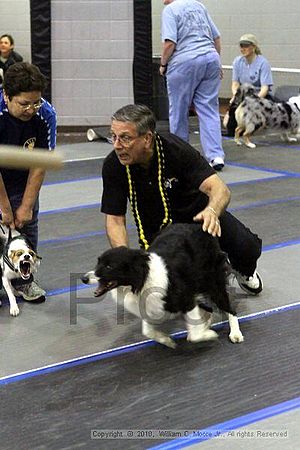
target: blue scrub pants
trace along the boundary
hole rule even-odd
[[[184,62],[171,64],[168,68],[167,73],[167,85],[169,101],[169,116],[170,132],[189,142],[189,110],[191,105],[194,105],[199,121],[200,137],[200,141],[205,158],[210,162],[217,157],[221,157],[224,161],[224,152],[222,146],[221,126],[218,100],[220,84],[221,83],[220,74],[221,67],[220,58],[217,52],[211,52],[204,55],[200,55],[195,58],[184,61]]]

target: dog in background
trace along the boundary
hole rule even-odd
[[[242,135],[245,145],[250,148],[254,148],[257,146],[250,141],[251,136],[258,130],[269,128],[282,130],[282,137],[289,142],[297,142],[296,138],[289,135],[297,135],[300,125],[300,111],[296,103],[288,102],[277,103],[271,100],[259,97],[254,87],[249,84],[242,84],[238,89],[234,98],[234,102],[239,105],[235,112],[235,117],[237,122],[237,126],[235,132],[235,141],[237,145],[243,145],[239,137]]]
[[[119,247],[108,250],[99,257],[95,270],[88,273],[82,277],[82,281],[87,284],[98,282],[98,287],[95,292],[94,296],[100,296],[111,290],[115,301],[121,294],[126,309],[133,314],[142,319],[142,334],[147,337],[174,349],[175,344],[171,337],[162,332],[157,325],[165,320],[181,313],[184,318],[187,330],[187,341],[196,342],[217,338],[216,332],[210,329],[212,309],[202,303],[203,297],[209,300],[221,310],[228,314],[230,329],[229,339],[234,343],[242,342],[243,338],[235,311],[231,308],[226,284],[228,265],[226,256],[220,249],[218,240],[202,230],[199,224],[174,224],[167,227],[159,233],[147,251]]]
[[[15,316],[19,316],[19,309],[16,300],[18,293],[12,284],[13,280],[19,279],[25,282],[31,282],[33,279],[33,275],[37,270],[39,266],[41,258],[32,250],[31,245],[26,237],[15,230],[7,229],[6,231],[1,224],[0,237],[0,261],[2,285],[4,287],[8,297],[10,305],[10,315]]]

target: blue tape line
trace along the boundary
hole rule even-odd
[[[92,181],[96,180],[99,181],[103,178],[99,176],[94,176],[92,177],[82,177],[74,179],[62,180],[53,181],[45,182],[44,181],[43,186],[50,186],[64,184],[72,183],[77,182],[88,181]]]
[[[220,423],[214,425],[207,428],[195,431],[195,435],[185,438],[181,438],[159,445],[153,447],[149,447],[149,450],[173,450],[180,449],[215,438],[225,433],[230,433],[231,431],[259,421],[267,419],[283,413],[297,409],[300,407],[300,397],[296,397],[296,398],[258,410],[248,414]]]
[[[66,369],[83,364],[106,359],[110,357],[118,356],[132,351],[137,350],[158,344],[154,341],[148,340],[104,351],[90,355],[59,363],[13,375],[7,376],[0,378],[0,386],[12,383],[37,376]],[[268,310],[255,313],[243,317],[239,317],[239,321],[242,322],[268,317],[274,314],[288,312],[294,310],[298,310],[300,307],[300,302],[297,303],[286,305]],[[186,336],[186,331],[181,331],[172,334],[171,336],[176,339]],[[220,329],[227,325],[227,321],[212,326],[213,329]]]

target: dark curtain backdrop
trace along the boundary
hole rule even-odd
[[[31,53],[32,63],[38,66],[42,73],[47,77],[48,83],[47,87],[43,95],[48,101],[51,101],[51,0],[30,0],[31,30]]]
[[[152,76],[152,15],[151,0],[134,0],[134,49],[133,76],[134,98],[135,103],[141,103],[147,105],[151,110],[153,106],[152,93],[152,85],[153,83]]]

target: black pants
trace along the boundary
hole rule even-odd
[[[220,222],[222,234],[219,240],[221,249],[228,254],[228,257],[233,268],[235,270],[246,276],[251,276],[256,269],[257,261],[261,254],[262,244],[262,240],[229,212],[225,212],[220,218]]]

